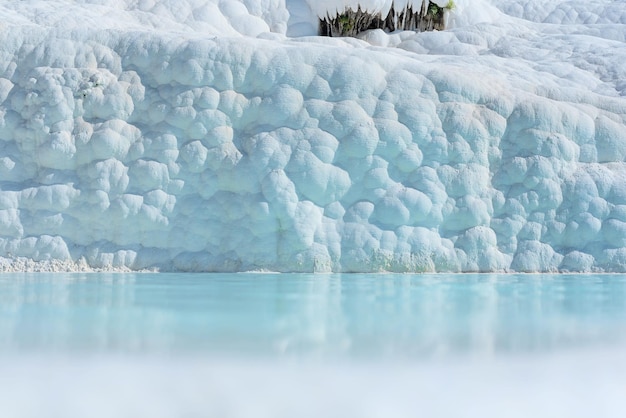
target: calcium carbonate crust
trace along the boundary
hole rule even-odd
[[[46,27],[27,16],[0,32],[0,271],[79,271],[98,270],[348,272],[557,272],[626,272],[626,57],[624,21],[606,24],[600,43],[594,26],[565,26],[562,31],[499,14],[503,23],[485,21],[498,10],[494,7],[477,22],[440,33],[367,33],[362,40],[288,38],[289,22],[268,14],[266,32],[218,37],[210,30],[124,28]],[[262,7],[251,21],[263,19]]]

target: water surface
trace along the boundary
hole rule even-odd
[[[213,354],[328,359],[343,358],[426,359],[452,355],[488,356],[509,353],[551,352],[571,348],[623,343],[626,336],[626,275],[381,275],[225,274],[7,274],[0,276],[0,352],[87,353],[180,353],[198,355]]]

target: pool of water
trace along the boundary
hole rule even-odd
[[[221,418],[354,417],[364,418],[425,416],[432,417],[621,417],[626,404],[626,275],[383,275],[203,274],[8,274],[0,275],[0,400],[2,415],[14,418],[49,417],[134,417],[217,417]]]
[[[0,351],[225,354],[305,358],[383,358],[422,359],[452,355],[494,355],[505,353],[546,351],[624,341],[626,336],[626,275],[314,275],[268,274],[11,274],[0,276]]]

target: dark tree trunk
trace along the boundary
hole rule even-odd
[[[353,37],[366,30],[373,29],[381,29],[387,32],[392,32],[398,30],[412,30],[420,32],[445,29],[444,14],[444,9],[429,1],[424,1],[420,9],[415,12],[410,6],[397,11],[392,4],[388,15],[383,17],[380,13],[374,14],[362,11],[360,7],[356,10],[348,9],[342,13],[335,16],[327,16],[319,21],[319,35],[335,37],[348,36]]]

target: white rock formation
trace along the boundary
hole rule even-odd
[[[7,1],[0,4],[0,268],[8,270],[35,264],[70,267],[204,271],[626,271],[626,12],[619,2],[596,0],[543,2],[532,0],[470,2],[458,0],[450,31],[423,33],[366,33],[361,40],[294,36],[315,34],[316,15],[303,0],[270,0],[86,1],[52,0],[36,2]]]

